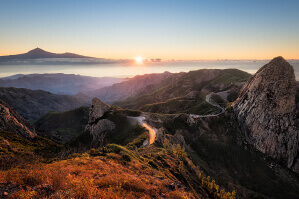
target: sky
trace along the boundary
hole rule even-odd
[[[201,0],[87,0],[0,0],[0,55],[20,54],[37,47],[56,53],[71,52],[88,56],[117,59],[133,58],[139,56],[147,58],[176,59],[190,60],[211,59],[270,59],[276,56],[281,55],[288,59],[299,59],[299,0],[293,0]]]

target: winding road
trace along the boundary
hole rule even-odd
[[[210,102],[210,97],[214,94],[213,92],[209,94],[206,96],[206,102],[212,105],[221,109],[221,112],[217,114],[201,115],[190,114],[191,117],[196,118],[212,117],[217,116],[225,112],[225,108],[222,107],[217,104]]]
[[[149,125],[144,122],[145,118],[146,117],[141,116],[137,117],[126,116],[130,119],[134,120],[144,127],[149,131],[149,139],[144,142],[143,146],[147,146],[153,144],[155,140],[156,136],[156,130],[154,129]]]
[[[143,126],[144,127],[149,131],[149,139],[144,142],[143,145],[143,146],[147,146],[153,144],[156,138],[156,134],[157,134],[156,130],[149,125],[144,122],[145,118],[144,116],[135,117],[129,116],[126,117],[132,121],[130,122],[136,123],[136,122]],[[200,115],[190,114],[191,117],[196,118],[212,117],[217,116],[225,112],[225,108],[222,107],[217,104],[214,103],[210,101],[211,96],[215,93],[211,93],[206,96],[206,102],[212,105],[221,109],[221,112],[217,114],[204,115]]]

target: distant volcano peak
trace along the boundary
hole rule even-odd
[[[90,57],[84,56],[72,53],[61,53],[63,54],[49,52],[37,47],[37,48],[34,49],[27,52],[27,53],[15,55],[4,56],[0,56],[0,61],[4,61],[18,59],[33,59],[52,58],[92,58]]]
[[[42,49],[37,47],[37,48],[34,49],[27,52],[29,54],[35,54],[44,53],[48,53],[48,52]]]

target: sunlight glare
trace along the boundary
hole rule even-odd
[[[136,56],[135,61],[138,65],[142,65],[143,63],[143,58],[141,57],[137,57]]]

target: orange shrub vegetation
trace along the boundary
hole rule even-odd
[[[9,198],[83,198],[111,198],[115,199],[120,198],[165,198],[194,198],[193,193],[186,191],[183,187],[171,190],[166,186],[172,183],[171,179],[154,177],[162,174],[155,170],[135,160],[124,164],[120,161],[122,156],[113,153],[113,158],[109,157],[82,157],[60,161],[49,164],[40,164],[29,166],[26,168],[16,168],[6,171],[0,171],[0,179],[5,187]]]

